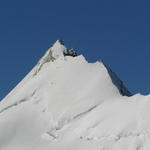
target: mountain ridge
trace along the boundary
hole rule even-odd
[[[150,135],[149,131],[150,127],[149,116],[150,96],[144,96],[139,94],[133,95],[128,91],[121,80],[113,73],[111,69],[102,62],[89,63],[82,55],[76,56],[71,53],[67,54],[70,49],[66,48],[65,45],[57,41],[46,53],[39,61],[37,64],[21,82],[0,102],[0,150],[30,150],[34,149],[39,150],[68,150],[66,149],[73,150],[105,150],[150,150]],[[58,51],[56,54],[54,50]]]

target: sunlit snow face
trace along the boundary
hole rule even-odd
[[[63,56],[63,55],[67,50],[67,49],[58,39],[51,48],[52,54],[52,56],[55,58],[59,58],[57,57]]]
[[[149,146],[149,140],[145,141],[148,136],[148,128],[150,125],[150,119],[149,115],[150,111],[149,107],[150,103],[148,97],[137,95],[130,97],[120,95],[118,88],[113,84],[112,80],[118,81],[119,80],[116,76],[110,77],[110,74],[114,75],[102,62],[88,63],[82,55],[75,57],[61,56],[67,48],[58,41],[46,52],[46,53],[34,68],[4,100],[0,104],[0,150],[29,150],[33,149],[40,150],[67,150],[65,149],[74,150],[95,150],[99,149],[116,150],[136,150],[142,147],[147,142]]]

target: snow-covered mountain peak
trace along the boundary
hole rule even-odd
[[[52,47],[49,48],[46,52],[44,56],[40,59],[38,63],[35,67],[35,71],[34,75],[36,75],[40,70],[45,63],[52,62],[59,58],[60,57],[64,57],[64,54],[67,53],[67,48],[63,43],[61,40],[57,40],[52,46]]]
[[[40,59],[37,65],[36,65],[34,70],[35,70],[34,76],[35,75],[41,70],[41,69],[43,65],[49,62],[52,62],[60,58],[63,58],[63,60],[65,56],[67,56],[76,57],[77,55],[76,51],[73,49],[68,49],[61,40],[57,40],[46,52],[44,56]]]
[[[57,40],[47,51],[43,57],[42,57],[40,61],[43,61],[45,63],[50,61],[54,61],[56,59],[62,56],[63,56],[65,55],[63,54],[67,52],[67,48],[61,40]]]
[[[77,56],[76,52],[72,49],[67,49],[65,45],[60,41],[56,41],[52,46],[40,60],[30,73],[4,98],[0,104],[0,150],[30,150],[34,149],[39,150],[85,150],[135,150],[150,150],[150,108],[150,96],[143,96],[139,94],[133,96],[126,88],[123,83],[109,67],[102,62],[90,63],[81,55]]]
[[[59,57],[64,55],[65,52],[66,54],[67,48],[66,47],[61,40],[57,40],[50,49],[51,52],[52,50],[52,56],[56,59]]]

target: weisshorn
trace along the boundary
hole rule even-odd
[[[134,95],[126,88],[124,84],[110,68],[101,61],[90,63],[81,55],[77,55],[77,52],[73,49],[69,49],[60,41],[58,39],[39,61],[35,67],[31,71],[0,103],[0,150],[150,150],[150,96],[143,96],[139,94]]]

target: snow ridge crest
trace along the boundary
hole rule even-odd
[[[45,63],[52,62],[59,58],[60,57],[70,56],[74,57],[78,55],[77,54],[75,50],[73,49],[69,49],[64,45],[63,41],[59,40],[58,40],[51,46],[53,47],[50,47],[42,58],[41,58],[36,66],[36,67],[34,75],[35,75],[40,71],[42,67]]]

